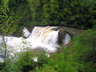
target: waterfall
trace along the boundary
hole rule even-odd
[[[57,29],[58,30],[54,30],[59,27],[52,26],[40,27],[36,26],[36,28],[35,26],[31,33],[29,32],[27,28],[25,28],[23,29],[23,33],[26,38],[21,37],[7,36],[4,37],[7,47],[7,54],[10,56],[18,55],[18,53],[26,51],[28,48],[31,49],[36,49],[41,48],[47,52],[51,53],[49,52],[54,52],[58,49],[56,48],[59,47],[58,42],[58,34],[59,30]],[[66,33],[65,39],[63,41],[64,45],[68,43],[71,38],[70,38],[69,34]],[[2,42],[2,38],[0,35],[0,50],[2,46],[3,45],[1,45],[3,41]]]
[[[35,27],[32,32],[32,33],[29,37],[30,41],[31,39],[31,43],[33,47],[34,48],[38,47],[37,48],[39,47],[43,47],[45,49],[43,50],[51,51],[55,51],[56,49],[57,46],[58,48],[57,40],[58,42],[58,34],[59,30],[57,31],[52,30],[53,28],[57,28],[56,27],[52,27],[46,26],[48,27]]]

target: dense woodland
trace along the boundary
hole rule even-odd
[[[67,26],[79,28],[81,29],[96,28],[96,0],[81,0],[83,1],[79,0],[0,0],[0,28],[1,29],[7,28],[5,27],[8,26],[12,28],[16,28],[16,26],[19,30],[19,27],[26,26],[30,27],[31,26],[38,25],[43,26],[47,25],[54,26]],[[2,27],[3,25],[3,28],[1,28]]]
[[[45,56],[45,52],[43,52],[40,54],[38,54],[38,62],[34,62],[32,58],[33,56],[32,52],[29,50],[24,53],[21,53],[17,61],[11,61],[10,59],[6,58],[4,62],[5,63],[0,63],[0,72],[96,72],[96,29],[96,0],[0,0],[0,34],[1,32],[3,36],[6,34],[16,34],[17,30],[19,33],[24,26],[28,27],[29,29],[37,25],[38,26],[62,26],[73,27],[81,29],[85,29],[85,31],[80,35],[76,37],[73,37],[72,41],[71,39],[72,45],[71,47],[65,47],[61,45],[62,50],[61,53],[52,53],[50,57]]]

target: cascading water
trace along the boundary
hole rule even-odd
[[[25,37],[29,37],[31,33],[30,33],[26,27],[23,29],[23,34]]]
[[[57,27],[52,26],[50,27],[51,26],[43,27],[36,27],[38,26],[34,27],[33,31],[32,32],[31,34],[27,29],[28,28],[24,28],[23,30],[24,36],[28,37],[25,39],[23,37],[19,37],[7,36],[4,37],[6,44],[7,54],[11,56],[18,55],[18,53],[26,51],[26,49],[30,48],[31,49],[42,48],[47,52],[55,52],[57,49],[58,46],[59,48],[58,43],[58,34],[59,30],[54,30],[54,28],[59,28]],[[62,41],[64,41],[64,45],[68,43],[71,38],[69,38],[71,37],[67,34],[66,33],[65,40]],[[3,40],[2,42],[2,38],[0,35],[0,42],[2,45]],[[1,45],[0,45],[1,48],[3,46]]]
[[[35,27],[32,32],[32,33],[27,40],[30,39],[31,41],[31,43],[34,49],[35,48],[38,47],[36,48],[40,47],[44,48],[45,51],[53,52],[57,49],[55,48],[58,47],[57,40],[58,42],[58,31],[60,30],[56,31],[52,30],[52,28],[57,28],[55,27],[51,27],[47,26],[49,27]]]
[[[65,45],[69,43],[71,39],[71,38],[69,34],[66,34],[65,39],[63,41],[64,46]]]

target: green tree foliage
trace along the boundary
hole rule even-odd
[[[42,66],[43,64],[47,64],[48,62],[48,57],[45,52],[42,51],[37,57],[38,57],[38,66]]]
[[[8,59],[6,59],[4,63],[4,67],[3,68],[0,72],[21,72],[16,64]]]
[[[87,30],[85,31],[79,36],[74,45],[76,46],[77,49],[75,50],[79,50],[77,52],[83,55],[80,55],[84,57],[81,57],[85,59],[84,60],[88,61],[92,60],[91,61],[95,62],[96,60],[95,61],[96,57],[96,31],[94,30]],[[75,44],[76,44],[77,45],[75,45]]]
[[[42,20],[43,23],[51,25],[54,24],[54,25],[59,24],[59,19],[58,21],[59,15],[58,16],[59,8],[59,4],[58,0],[52,0],[48,1],[45,5],[44,3],[43,10],[44,13],[43,14],[43,20],[42,18],[43,22]]]
[[[21,70],[23,72],[28,72],[33,69],[35,68],[36,64],[32,58],[33,58],[32,52],[28,51],[25,52],[20,54],[20,55],[17,61],[16,62],[17,65],[20,71]]]
[[[15,32],[16,30],[17,25],[16,24],[15,19],[14,15],[15,17],[14,13],[9,10],[8,4],[9,0],[5,0],[5,1],[2,0],[2,4],[1,2],[2,5],[0,7],[0,29],[1,31],[0,32],[2,32],[2,34],[11,34]]]
[[[96,27],[95,22],[96,24],[96,0],[71,0],[73,1],[69,0],[13,0],[15,1],[11,0],[8,0],[7,6],[4,8],[8,8],[9,12],[9,14],[7,10],[7,14],[9,18],[10,19],[9,15],[10,16],[12,12],[11,13],[10,11],[14,11],[13,12],[17,17],[18,15],[18,18],[15,18],[15,22],[17,22],[17,24],[21,27],[22,27],[26,26],[30,28],[31,26],[38,25],[50,25],[63,26],[61,25],[66,26],[68,26],[80,28],[82,29],[93,28],[95,29]],[[5,0],[1,0],[1,4],[0,7],[3,8],[2,2],[5,2]],[[2,15],[1,17],[3,17]]]
[[[4,38],[4,45],[3,46],[5,49],[5,58],[6,56],[7,49],[6,48],[7,48],[6,45],[5,38],[3,37],[7,34],[8,34],[12,35],[16,30],[17,26],[15,23],[17,23],[15,21],[15,17],[13,16],[15,16],[13,12],[10,11],[8,6],[9,0],[3,0],[1,1],[0,10],[0,31],[2,34],[3,40]]]
[[[20,71],[25,72],[30,72],[28,71],[33,70],[37,67],[39,67],[39,68],[43,66],[43,64],[47,64],[48,62],[48,58],[45,52],[41,52],[40,54],[36,55],[34,55],[34,51],[33,53],[30,49],[30,51],[25,51],[27,52],[20,53],[19,57],[16,62],[15,62],[18,67]],[[36,62],[32,59],[35,57],[37,57],[37,62]]]
[[[95,71],[96,63],[96,31],[94,30],[88,30],[84,31],[80,36],[77,36],[79,37],[75,39],[74,44],[72,49],[74,58],[74,60],[78,62],[83,64],[85,68],[84,67],[85,72],[95,72],[96,70]]]
[[[96,29],[96,0],[56,0],[0,0],[0,32],[4,33],[3,34],[3,35],[8,34],[12,34],[23,27],[26,26],[31,28],[31,26],[38,25],[55,25],[62,26],[62,25],[66,26],[70,26],[79,28],[83,29],[92,28]],[[61,54],[55,53],[51,54],[50,58],[49,56],[48,58],[45,53],[40,53],[42,54],[38,55],[38,62],[34,62],[33,58],[32,60],[34,54],[33,53],[28,51],[28,52],[21,53],[16,62],[11,62],[11,60],[5,60],[4,64],[2,63],[0,63],[1,64],[0,66],[1,72],[23,72],[63,72],[96,72],[96,35],[96,31],[92,30],[88,30],[84,32],[80,35],[81,36],[76,37],[72,40],[73,44],[74,45],[70,48],[67,47],[62,49],[63,50]]]
[[[80,28],[86,29],[87,28],[95,28],[95,21],[96,21],[95,19],[96,15],[95,17],[96,13],[96,1],[94,0],[72,0],[74,1],[66,0],[51,0],[47,1],[49,0],[43,1],[39,0],[33,1],[35,0],[29,0],[31,1],[28,0],[29,5],[31,10],[32,19],[37,22],[40,22],[41,24],[36,23],[38,24],[36,25],[56,25],[60,26],[58,25],[70,26]]]
[[[54,69],[52,66],[44,65],[44,66],[40,68],[36,67],[36,69],[29,72],[58,72],[55,70]]]

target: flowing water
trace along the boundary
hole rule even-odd
[[[7,36],[4,37],[4,41],[1,35],[0,38],[0,52],[1,50],[0,55],[1,55],[0,58],[4,57],[4,49],[3,51],[4,47],[3,44],[5,39],[6,44],[7,54],[10,56],[18,55],[18,53],[26,51],[28,49],[34,49],[38,48],[36,49],[41,48],[45,50],[45,51],[51,53],[49,52],[54,52],[58,49],[56,48],[59,47],[58,42],[58,34],[59,30],[54,30],[54,28],[58,28],[53,26],[49,27],[51,26],[44,27],[40,27],[36,26],[36,28],[35,26],[31,33],[29,32],[27,28],[24,28],[23,31],[24,35],[26,38],[26,39],[22,37]],[[70,35],[66,33],[65,40],[64,38],[63,43],[65,46],[68,42],[69,44],[70,39],[71,39]]]
[[[67,33],[64,40],[63,41],[64,46],[65,45],[68,44],[71,39],[70,35],[68,34]]]

